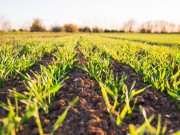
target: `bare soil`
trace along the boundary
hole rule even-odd
[[[135,124],[138,128],[144,121],[144,119],[139,110],[139,105],[141,105],[144,107],[148,117],[155,115],[155,118],[153,122],[152,123],[155,127],[157,126],[158,114],[161,114],[162,118],[162,120],[161,124],[164,125],[166,119],[167,121],[167,134],[171,134],[175,132],[180,130],[180,111],[177,107],[172,100],[167,94],[159,92],[155,88],[151,87],[149,88],[148,88],[142,93],[137,96],[137,101],[135,109],[132,114],[132,115],[130,119],[126,118],[125,120],[128,125],[128,123],[132,123]],[[136,84],[134,88],[136,90],[137,90],[145,87],[149,85],[145,83],[142,80],[132,68],[126,65],[120,64],[118,61],[112,60],[111,64],[111,68],[114,70],[114,74],[121,78],[122,75],[125,74],[127,76],[126,85],[130,87],[134,80],[135,82],[136,80]],[[130,103],[133,104],[133,102]]]
[[[100,88],[98,83],[94,80],[92,80],[90,76],[87,72],[77,68],[72,72],[72,71],[68,73],[69,79],[64,82],[64,86],[59,90],[54,100],[50,105],[50,113],[48,114],[41,110],[39,111],[44,133],[49,134],[51,130],[52,126],[69,104],[74,97],[79,97],[79,101],[70,109],[66,118],[62,125],[59,127],[55,133],[57,135],[116,135],[127,134],[128,130],[128,125],[131,123],[135,124],[137,128],[145,121],[139,110],[139,105],[143,105],[149,118],[153,114],[156,116],[153,125],[157,125],[157,115],[160,114],[162,115],[162,123],[163,125],[166,118],[168,122],[167,130],[167,134],[171,134],[176,131],[180,130],[180,112],[174,104],[173,102],[166,94],[158,92],[152,87],[148,89],[144,92],[137,96],[137,103],[131,118],[126,117],[122,124],[120,128],[116,128],[115,119],[110,119],[109,115],[107,111],[103,97],[102,97]],[[121,64],[119,62],[112,60],[110,68],[114,70],[114,75],[118,75],[120,78],[124,72],[127,76],[127,80],[125,83],[130,87],[133,81],[136,81],[135,89],[143,88],[147,86],[137,74],[133,70],[131,67]],[[11,89],[15,87],[19,92],[24,92],[25,88],[22,79],[7,82],[3,87],[3,88],[0,92],[0,101],[5,101],[9,95],[6,89]],[[19,135],[38,135],[38,129],[34,118],[31,118],[30,120],[19,127]],[[31,69],[34,71],[40,71],[39,64],[50,63],[52,56],[44,58],[44,62],[34,65]],[[76,63],[87,65],[87,63],[79,49],[75,49],[78,51],[77,55],[79,59]],[[0,117],[6,116],[7,112],[0,108]]]
[[[8,81],[4,82],[3,86],[0,89],[0,101],[5,103],[7,102],[7,98],[9,98],[13,104],[14,100],[11,96],[9,90],[16,90],[18,92],[22,93],[26,91],[27,91],[27,90],[24,84],[23,78],[21,76],[18,76],[14,77],[10,77]],[[26,73],[22,73],[24,74],[28,74],[33,78],[34,76],[32,72],[40,73],[40,65],[42,65],[46,67],[54,61],[52,60],[56,58],[51,54],[45,54],[42,58],[42,60],[37,62],[32,66],[29,69]],[[7,111],[6,111],[0,107],[0,118],[5,117],[7,115]]]

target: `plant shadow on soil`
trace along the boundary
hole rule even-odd
[[[58,92],[53,103],[50,104],[50,112],[48,115],[42,110],[39,111],[44,133],[49,134],[51,130],[52,126],[69,104],[74,97],[79,97],[79,101],[70,109],[66,118],[62,125],[58,128],[55,134],[71,135],[77,134],[75,135],[91,135],[95,134],[100,135],[105,135],[126,134],[128,131],[128,125],[131,123],[135,124],[136,127],[140,126],[144,121],[144,119],[139,110],[139,105],[143,105],[149,118],[153,113],[156,116],[153,123],[154,127],[157,123],[157,118],[158,114],[162,115],[162,122],[163,124],[166,118],[168,121],[167,130],[167,134],[170,134],[176,131],[180,130],[180,115],[179,111],[176,107],[173,102],[168,96],[163,93],[157,92],[153,87],[149,88],[144,92],[137,96],[137,103],[135,109],[132,114],[131,118],[126,117],[123,122],[120,128],[116,127],[115,119],[110,119],[109,115],[106,108],[104,100],[101,94],[101,91],[99,85],[96,81],[91,79],[90,75],[86,71],[76,68],[75,70],[67,73],[68,79],[64,81],[63,86]],[[134,72],[132,68],[125,65],[119,63],[118,61],[112,60],[111,63],[111,67],[114,71],[114,75],[118,75],[119,79],[124,73],[127,77],[126,85],[130,86],[134,82],[132,81],[136,81],[135,89],[139,89],[147,86],[138,75]],[[0,101],[3,101],[7,99],[9,93],[4,90],[8,89],[12,89],[14,86],[18,92],[24,92],[25,87],[21,79],[20,80],[16,80],[11,82],[4,85],[2,90],[0,94]],[[34,118],[32,118],[19,127],[19,135],[25,135],[29,134],[36,135],[38,134],[38,129]],[[79,59],[77,63],[87,65],[86,61],[82,53],[77,48],[77,55]],[[3,111],[0,107],[0,117],[7,115],[7,111]],[[33,66],[31,69],[37,71],[39,67]]]

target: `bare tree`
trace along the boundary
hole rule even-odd
[[[127,32],[133,32],[135,25],[135,20],[132,19],[124,23],[123,28],[124,31]]]
[[[103,29],[102,29],[97,26],[96,26],[92,28],[92,32],[97,33],[103,32]]]
[[[148,21],[149,22],[146,22],[141,25],[140,26],[138,31],[141,33],[152,33],[153,31],[153,26],[152,22]]]
[[[169,23],[168,26],[168,32],[173,33],[171,32],[175,32],[175,27],[177,26],[173,23]]]
[[[177,32],[180,33],[180,25],[178,25],[177,28]]]
[[[2,24],[4,20],[4,17],[0,16],[0,31],[2,31]]]
[[[144,22],[143,25],[142,23],[138,29],[138,32],[142,33],[146,33],[146,29],[145,24]]]
[[[148,21],[147,23],[146,21],[146,32],[148,33],[152,33],[152,31],[153,27],[152,22]]]
[[[21,28],[19,28],[23,31],[30,31],[31,23],[28,21],[27,21],[23,23]]]
[[[11,23],[7,20],[6,20],[2,22],[1,26],[3,31],[7,31],[6,32],[11,30]]]
[[[168,27],[167,29],[168,23],[164,21],[160,21],[159,24],[161,34],[162,33],[166,33],[168,29]]]

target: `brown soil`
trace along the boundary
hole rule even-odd
[[[60,114],[64,111],[73,98],[79,97],[79,101],[75,105],[75,106],[70,109],[66,118],[62,125],[58,129],[54,134],[71,135],[96,135],[119,134],[123,134],[121,129],[116,128],[115,120],[110,120],[110,118],[105,105],[103,97],[101,96],[101,92],[98,83],[90,78],[89,74],[87,72],[77,68],[74,72],[70,72],[67,74],[70,78],[64,82],[64,85],[57,94],[57,95],[54,101],[50,106],[51,112],[47,115],[42,111],[40,112],[41,116],[41,120],[43,125],[43,129],[45,134],[49,134],[51,130],[52,126],[55,122]],[[38,134],[38,130],[35,123],[35,119],[31,119],[33,120],[28,122],[25,125],[21,126],[21,131],[20,131],[22,135],[29,134]],[[78,60],[76,63],[87,65],[82,53],[79,51],[77,53]],[[76,50],[79,50],[77,45]]]
[[[43,129],[46,134],[50,133],[53,124],[54,124],[58,117],[65,109],[72,100],[74,98],[78,96],[79,97],[79,101],[75,104],[75,106],[71,108],[65,120],[55,133],[55,134],[72,135],[77,134],[75,135],[88,134],[98,134],[102,135],[109,134],[122,134],[121,130],[116,128],[115,122],[110,120],[103,98],[100,94],[100,90],[97,82],[93,81],[90,77],[88,73],[79,69],[77,69],[72,73],[68,73],[69,79],[64,82],[64,86],[59,91],[55,100],[50,106],[51,110],[50,114],[47,115],[42,112],[40,112],[42,121],[43,121]],[[21,134],[36,134],[39,132],[38,131],[35,125],[35,122],[28,122],[27,124],[23,126]],[[24,128],[27,127],[29,128]]]
[[[59,91],[55,100],[51,105],[51,110],[50,114],[46,115],[42,112],[40,112],[43,123],[43,129],[46,134],[50,133],[53,124],[54,124],[58,117],[65,109],[71,101],[71,100],[77,96],[79,97],[79,101],[75,106],[71,108],[65,120],[55,133],[56,134],[71,135],[75,134],[80,135],[92,134],[93,135],[120,134],[126,134],[128,131],[128,126],[131,122],[136,125],[136,127],[140,126],[144,121],[144,119],[139,110],[139,105],[142,105],[145,109],[148,117],[155,113],[155,117],[156,116],[153,123],[154,127],[157,123],[157,115],[160,114],[162,115],[162,123],[163,125],[166,118],[168,121],[168,125],[167,134],[171,134],[176,131],[180,130],[179,125],[180,118],[179,111],[175,106],[170,98],[164,94],[156,91],[152,87],[148,89],[143,93],[137,96],[138,100],[134,111],[131,118],[126,117],[120,128],[116,128],[115,120],[111,119],[110,118],[108,113],[102,96],[101,95],[101,91],[97,82],[91,79],[88,73],[77,68],[73,73],[68,73],[69,79],[65,81],[64,85]],[[121,64],[116,61],[111,61],[111,68],[114,69],[114,74],[120,77],[124,72],[127,76],[126,84],[130,87],[134,79],[136,82],[134,89],[138,89],[143,88],[147,86],[137,74],[129,67]],[[38,132],[37,127],[35,127],[35,123],[29,122],[23,127],[22,125],[22,130],[21,134],[37,134]],[[78,52],[77,55],[79,59],[77,63],[88,65],[82,54],[77,48]],[[26,126],[29,127],[28,130],[24,130]]]
[[[12,104],[14,101],[12,97],[11,98],[9,90],[16,90],[18,92],[22,93],[26,91],[27,90],[24,84],[23,79],[22,77],[18,76],[14,77],[10,77],[8,81],[4,82],[3,86],[0,89],[0,101],[5,103],[7,102],[7,98],[11,99]],[[45,54],[42,59],[43,60],[36,62],[33,66],[32,65],[26,73],[30,75],[30,77],[34,78],[32,71],[38,73],[40,73],[40,65],[42,65],[46,67],[51,63],[53,62],[53,59],[55,59],[53,55],[51,54]],[[7,112],[3,109],[0,107],[0,118],[5,117],[7,114]]]
[[[80,69],[76,68],[74,72],[68,72],[69,79],[64,82],[64,86],[59,90],[54,100],[50,105],[50,113],[45,115],[44,111],[40,110],[40,116],[43,126],[43,130],[45,134],[49,134],[51,130],[52,126],[69,104],[74,97],[79,97],[79,101],[70,109],[66,118],[62,125],[59,127],[55,133],[57,135],[61,134],[64,135],[106,135],[127,134],[128,130],[128,125],[131,123],[135,124],[137,127],[143,123],[145,118],[140,114],[138,105],[142,105],[144,107],[148,116],[155,114],[156,118],[152,125],[156,125],[157,121],[157,114],[161,114],[163,118],[162,124],[166,118],[168,121],[168,130],[167,134],[171,134],[176,131],[180,129],[180,113],[170,98],[165,95],[165,94],[157,92],[154,88],[151,87],[141,94],[137,96],[138,100],[134,111],[131,118],[129,119],[126,117],[120,128],[116,128],[115,120],[110,118],[105,105],[103,97],[101,95],[101,91],[97,82],[91,79],[90,75],[86,72]],[[111,68],[114,69],[114,74],[120,76],[124,73],[127,75],[127,79],[126,83],[129,88],[135,79],[136,81],[135,89],[139,89],[147,86],[137,74],[129,67],[121,64],[116,61],[111,61]],[[29,121],[19,127],[19,135],[38,135],[38,129],[34,118],[31,118]],[[4,91],[5,95],[0,97],[0,101],[6,100],[8,94],[5,90],[10,87],[10,88],[15,87],[18,91],[23,92],[24,86],[22,80],[16,80],[15,83],[10,83],[9,85],[5,85]],[[77,49],[78,52],[77,55],[79,59],[76,63],[87,65],[87,63],[83,56],[83,54]],[[7,116],[7,112],[1,112],[2,110],[0,107],[0,117],[2,113]],[[37,72],[39,66],[32,68]],[[4,93],[2,92],[1,91],[0,95]]]
[[[171,98],[166,95],[165,93],[161,93],[156,90],[152,87],[149,88],[144,91],[144,92],[137,96],[137,101],[135,109],[133,112],[132,117],[129,119],[126,118],[125,120],[128,125],[128,123],[132,123],[134,124],[138,127],[140,125],[144,122],[144,118],[143,117],[140,113],[139,109],[139,105],[141,105],[144,107],[148,117],[153,115],[154,113],[155,117],[155,118],[153,122],[152,123],[156,128],[157,124],[157,120],[158,114],[161,114],[162,116],[162,120],[161,124],[164,125],[166,119],[167,121],[167,134],[171,134],[176,131],[180,130],[180,111],[175,105]],[[121,64],[118,61],[112,60],[111,64],[111,68],[114,70],[114,74],[121,78],[121,77],[124,72],[127,77],[127,79],[125,83],[130,87],[134,80],[135,82],[136,80],[136,84],[134,88],[136,90],[146,87],[148,85],[144,83],[140,77],[136,74],[131,67]],[[133,102],[130,103],[133,104]]]

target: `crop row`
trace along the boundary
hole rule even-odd
[[[87,36],[83,44],[87,42],[90,42],[87,44],[91,44],[98,47],[101,50],[108,54],[113,58],[117,60],[121,63],[123,63],[132,67],[138,74],[140,76],[143,78],[144,82],[154,86],[156,89],[162,92],[168,93],[171,97],[175,99],[178,106],[179,106],[180,94],[180,88],[179,90],[180,82],[180,55],[179,50],[174,50],[168,47],[159,47],[161,46],[153,47],[153,46],[141,43],[136,43],[128,41],[118,40],[114,40],[106,38],[90,36]]]
[[[0,102],[0,106],[9,111],[7,118],[1,119],[0,128],[0,132],[2,135],[18,133],[19,126],[25,122],[31,117],[35,118],[39,133],[39,134],[43,134],[43,129],[40,117],[39,110],[43,110],[48,115],[52,108],[50,106],[54,99],[57,92],[62,86],[65,79],[67,79],[67,72],[72,69],[78,67],[88,72],[90,76],[98,82],[100,86],[102,95],[104,99],[110,118],[115,121],[117,126],[120,127],[125,117],[130,117],[137,101],[136,95],[142,93],[152,85],[159,90],[167,93],[175,99],[177,106],[179,102],[180,95],[179,90],[179,82],[180,84],[179,76],[180,72],[179,67],[179,60],[178,51],[167,47],[153,47],[149,45],[141,43],[138,44],[133,42],[87,35],[82,35],[81,37],[72,35],[72,36],[62,38],[52,42],[52,39],[36,41],[16,42],[9,47],[9,52],[7,44],[2,45],[2,52],[6,51],[1,54],[5,58],[10,59],[7,54],[11,54],[16,62],[11,64],[5,62],[0,65],[9,67],[9,65],[13,65],[6,78],[11,75],[21,75],[24,80],[27,92],[23,93],[19,93],[15,90],[11,90],[11,94],[15,99],[14,107],[9,99],[7,104]],[[113,69],[111,67],[111,63],[112,59],[117,60],[121,63],[131,66],[138,74],[144,78],[142,79],[150,85],[141,89],[134,89],[136,82],[131,83],[128,87],[125,82],[127,79],[126,75],[119,76],[115,74]],[[147,129],[150,134],[165,134],[166,130],[166,123],[161,126],[161,115],[158,116],[158,122],[156,127],[152,126],[151,123],[154,119],[153,115],[148,118],[145,109],[141,105],[140,108],[146,122],[137,128],[132,124],[129,125],[129,130],[130,134],[144,134]],[[41,66],[41,72],[39,73],[33,72],[33,77],[22,72],[25,71],[36,61],[40,60],[44,54],[52,52],[53,50],[57,50],[52,54],[56,57],[48,67]],[[76,103],[78,99],[74,97],[74,99],[60,116],[52,127],[51,134],[57,129],[64,120],[70,107]],[[87,61],[87,66],[83,65],[76,65],[76,52],[74,49],[76,45],[79,45],[86,61]],[[27,60],[22,60],[21,56],[27,57],[35,61],[27,66],[23,66],[22,62]],[[25,112],[18,111],[19,101],[25,105]],[[36,59],[38,53],[41,54],[40,58]],[[22,66],[17,66],[19,62]],[[25,51],[21,50],[25,47]],[[39,47],[35,46],[38,44]]]
[[[134,109],[137,99],[135,99],[135,101],[132,106],[130,103],[134,98],[135,97],[146,90],[149,86],[143,88],[135,91],[134,87],[136,82],[133,82],[129,88],[128,90],[128,86],[125,83],[125,82],[127,78],[125,75],[120,76],[122,77],[116,75],[112,69],[111,68],[110,70],[112,57],[103,50],[98,49],[99,45],[98,43],[97,45],[95,40],[93,40],[93,45],[91,46],[92,42],[87,42],[86,38],[83,39],[81,43],[82,47],[82,51],[85,56],[85,57],[88,62],[88,67],[84,66],[81,67],[82,69],[87,71],[90,75],[93,78],[98,82],[101,88],[102,95],[104,99],[105,103],[111,119],[115,119],[116,120],[116,124],[119,128],[125,117],[131,117],[131,115]],[[150,134],[165,134],[166,130],[166,124],[162,125],[161,124],[161,115],[158,116],[158,122],[157,127],[154,127],[150,124],[154,118],[154,115],[150,116],[152,117],[147,118],[146,113],[143,107],[141,105],[140,107],[141,113],[142,113],[145,119],[145,123],[143,124],[138,128],[137,128],[132,124],[129,125],[129,130],[130,134],[144,134],[146,130],[147,129]],[[126,104],[122,107],[121,109],[122,104]]]
[[[180,49],[179,44],[180,46],[180,36],[177,34],[136,34],[138,33],[131,34],[125,33],[127,34],[102,34],[102,36],[106,37],[119,39],[124,40],[134,41],[138,43],[147,43],[151,45],[168,46]]]
[[[62,38],[54,40],[50,39],[42,40],[44,39],[25,39],[14,41],[7,42],[6,40],[1,42],[0,49],[0,87],[1,87],[4,81],[8,80],[9,76],[13,77],[17,75],[19,70],[21,72],[28,70],[27,69],[30,67],[36,63],[34,62],[40,61],[45,54],[48,54],[56,50],[57,48],[62,46],[66,44],[66,41],[69,39],[66,37],[64,37],[61,39]]]
[[[10,90],[11,94],[11,96],[13,96],[15,100],[15,104],[13,106],[11,101],[7,98],[7,104],[0,102],[0,106],[7,110],[9,112],[7,117],[2,119],[1,118],[0,129],[0,134],[3,135],[9,135],[18,133],[19,126],[30,119],[33,116],[35,120],[38,128],[39,134],[43,135],[43,131],[42,124],[40,118],[39,112],[40,108],[42,110],[47,114],[49,113],[50,109],[51,109],[49,105],[51,104],[58,90],[62,87],[64,78],[65,79],[67,79],[66,73],[74,67],[74,61],[76,60],[75,55],[74,48],[76,44],[77,40],[78,39],[74,37],[72,38],[68,38],[64,41],[66,41],[63,46],[56,48],[57,51],[53,53],[56,59],[54,59],[53,63],[49,65],[48,66],[47,68],[43,66],[40,67],[41,71],[40,73],[33,72],[33,78],[29,75],[18,72],[24,79],[25,84],[27,91],[23,93],[16,92],[16,90]],[[63,121],[65,118],[69,109],[73,105],[77,102],[78,98],[74,98],[73,100],[66,109],[57,120],[52,127],[51,134],[55,133],[54,132]],[[24,104],[25,108],[24,107],[24,112],[18,110],[19,106],[19,102]],[[60,42],[56,42],[57,45],[61,45]],[[50,43],[46,46],[51,45]],[[52,46],[54,47],[52,48],[56,47],[58,46]]]

